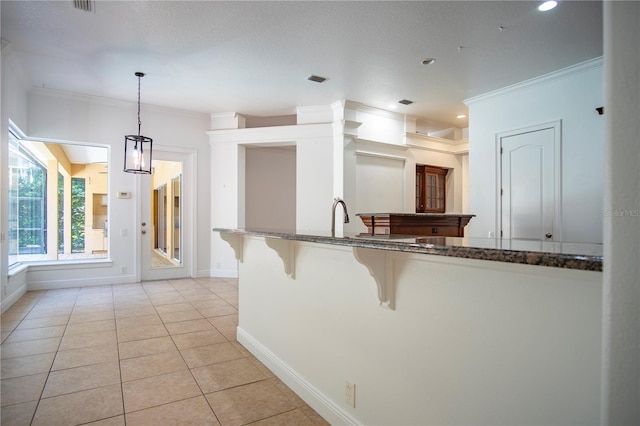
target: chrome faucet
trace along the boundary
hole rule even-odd
[[[332,218],[331,233],[333,237],[335,234],[335,214],[336,208],[338,204],[342,204],[344,212],[344,223],[349,223],[349,218],[347,210],[347,207],[345,203],[341,198],[338,197],[334,198],[334,202],[332,208]]]

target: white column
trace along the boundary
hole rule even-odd
[[[72,195],[71,176],[63,172],[64,182],[64,250],[64,254],[70,254],[72,250],[72,210],[71,212],[72,204]]]
[[[604,3],[604,27],[606,150],[604,243],[603,360],[602,425],[640,425],[640,190],[640,145],[639,141],[640,127],[640,3],[608,1]]]
[[[47,253],[46,258],[52,260],[58,260],[58,193],[57,189],[58,185],[58,162],[55,160],[49,160],[47,163],[47,186],[46,190],[47,194],[47,237],[46,241]]]

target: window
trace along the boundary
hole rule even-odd
[[[107,257],[107,163],[107,148],[72,144],[60,144],[22,139],[9,131],[9,211],[8,232],[9,242],[8,251],[9,267],[17,262],[41,260],[65,260]],[[105,211],[99,225],[93,224],[94,216],[85,214],[93,205],[94,193],[101,194],[100,208]]]
[[[426,165],[416,165],[416,213],[444,213],[446,208],[446,183],[447,169],[439,167]]]
[[[47,233],[46,200],[47,174],[44,166],[26,150],[22,148],[14,135],[10,132],[9,137],[9,199],[8,244],[9,265],[16,263],[21,255],[42,255],[47,253]]]

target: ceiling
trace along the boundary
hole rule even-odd
[[[326,105],[342,98],[385,109],[393,103],[399,112],[414,115],[426,128],[467,127],[468,121],[455,116],[467,112],[462,100],[603,55],[601,1],[562,1],[550,12],[537,12],[539,2],[521,1],[373,1],[256,1],[96,1],[91,12],[75,9],[73,1],[1,1],[2,40],[18,58],[32,86],[131,101],[137,100],[137,70],[147,74],[142,80],[142,102],[201,112],[237,112],[252,116],[294,115],[296,106]],[[312,73],[328,78],[321,84],[306,80]],[[421,61],[432,56],[437,61],[425,67]],[[408,106],[397,104],[402,98],[415,102]]]

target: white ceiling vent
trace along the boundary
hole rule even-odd
[[[94,10],[94,0],[73,0],[74,6],[74,8],[87,12],[93,12]]]

